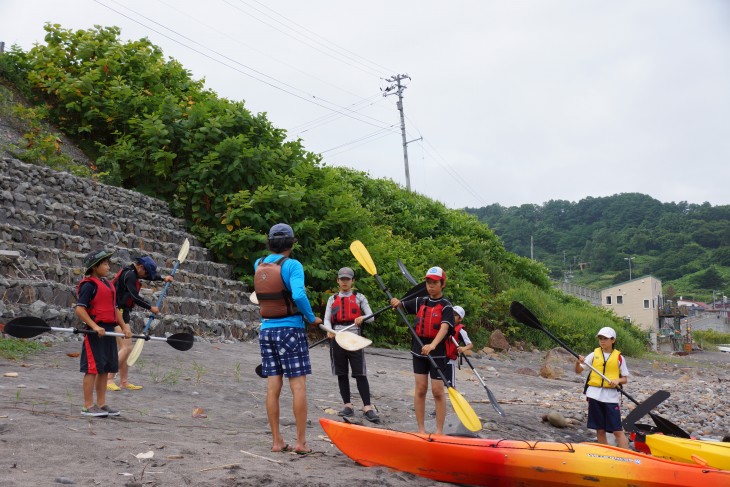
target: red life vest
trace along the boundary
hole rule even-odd
[[[415,321],[416,327],[416,334],[420,337],[428,339],[432,339],[437,336],[441,326],[442,318],[443,304],[440,303],[434,306],[426,306],[424,303],[418,310]]]
[[[450,360],[456,360],[458,357],[458,346],[452,339],[452,337],[458,341],[460,337],[460,332],[464,327],[464,325],[460,323],[454,327],[453,334],[446,337],[445,341],[446,355]]]
[[[332,323],[353,323],[356,317],[362,316],[362,311],[357,302],[356,293],[354,290],[351,295],[344,297],[339,294],[335,295],[331,311],[332,312],[331,319]]]
[[[114,287],[107,281],[96,277],[88,276],[81,280],[77,287],[77,294],[78,296],[82,284],[86,282],[92,282],[96,287],[96,291],[87,308],[88,313],[94,322],[99,323],[108,323],[112,324],[117,322],[116,311],[116,292]]]
[[[254,275],[254,289],[260,304],[260,313],[263,318],[281,318],[300,314],[292,298],[292,293],[285,286],[281,273],[281,266],[288,257],[284,256],[271,263],[263,262],[264,258],[260,259]]]
[[[118,295],[122,294],[123,290],[124,283],[126,276],[126,271],[136,271],[132,268],[129,267],[120,269],[116,275],[113,279],[112,282]],[[131,294],[127,299],[123,306],[127,309],[130,309],[134,307],[134,301]],[[135,281],[137,295],[141,289],[142,285],[138,277]],[[119,289],[120,286],[123,289]]]

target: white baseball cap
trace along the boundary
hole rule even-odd
[[[610,327],[602,327],[598,332],[596,336],[602,336],[608,338],[616,338],[616,333],[614,329]]]
[[[455,313],[456,313],[463,319],[465,315],[465,310],[460,306],[454,306],[453,309]]]

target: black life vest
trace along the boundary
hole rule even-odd
[[[88,313],[94,322],[99,323],[117,323],[116,312],[116,290],[107,280],[89,276],[81,280],[77,286],[77,296],[83,283],[90,282],[96,286],[96,290],[87,308]]]
[[[120,269],[112,281],[118,296],[123,296],[127,291],[125,286],[126,272],[136,272],[133,266]],[[130,295],[123,304],[123,307],[128,310],[134,307],[134,301],[131,295]],[[140,280],[137,278],[135,282],[136,289],[138,294],[142,286]]]
[[[271,263],[264,262],[264,258],[260,259],[254,275],[254,289],[260,304],[260,313],[263,318],[281,318],[300,314],[292,298],[292,293],[285,286],[281,273],[281,268],[283,264],[288,257],[284,256]]]
[[[436,337],[440,329],[442,321],[443,304],[439,303],[438,305],[432,306],[421,305],[417,312],[415,323],[416,334],[420,337],[428,339],[432,339]]]
[[[362,311],[357,302],[356,291],[353,291],[351,295],[344,297],[339,294],[335,295],[334,298],[331,310],[331,321],[334,323],[353,323],[356,318],[363,315]]]
[[[451,360],[456,360],[458,357],[458,346],[452,339],[452,337],[458,341],[460,337],[460,332],[464,327],[464,325],[460,323],[454,327],[452,335],[446,337],[445,340],[446,356]]]

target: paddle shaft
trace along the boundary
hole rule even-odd
[[[64,332],[68,332],[76,334],[81,334],[94,335],[99,334],[94,330],[89,330],[73,328],[53,327],[49,327],[48,331]],[[138,339],[147,340],[167,341],[169,339],[165,337],[157,337],[146,335],[133,335],[129,338],[134,338]],[[116,332],[105,332],[105,336],[109,336],[125,338],[125,334]]]
[[[403,322],[406,324],[412,335],[420,347],[423,348],[424,344],[408,319],[402,307],[398,305],[397,310]],[[425,356],[436,370],[442,381],[449,389],[453,388],[451,383],[447,379],[441,369],[430,354],[426,354]],[[378,274],[373,274],[376,281],[387,296],[390,301],[394,298]]]
[[[167,281],[157,301],[156,306],[158,309],[162,304],[162,302],[165,295],[170,286],[171,281]],[[156,316],[154,313],[150,315],[148,320],[143,330],[143,334],[147,333],[150,327]],[[174,276],[180,264],[180,261],[176,259],[173,266],[170,276]]]
[[[541,330],[549,336],[577,359],[581,357],[560,339],[554,335],[548,330],[541,326]],[[609,383],[612,381],[597,369],[590,364],[585,362],[581,363],[586,366]],[[626,392],[625,392],[621,386],[617,387],[617,388],[620,393],[637,405],[641,404],[630,395]]]
[[[487,393],[489,400],[496,412],[498,412],[502,416],[506,415],[503,410],[499,405],[496,398],[476,369],[466,355],[462,353],[461,355],[466,361],[469,366],[481,384],[485,389]],[[458,348],[459,345],[457,341],[454,336],[450,336],[452,340]]]

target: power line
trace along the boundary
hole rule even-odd
[[[216,33],[223,36],[228,39],[255,52],[264,56],[268,59],[272,60],[315,80],[319,82],[333,87],[345,93],[347,93],[358,98],[362,98],[362,96],[356,93],[331,82],[328,80],[318,77],[282,60],[272,56],[272,55],[244,42],[237,38],[219,30],[213,26],[200,21],[200,19],[195,17],[173,5],[171,5],[162,0],[157,0],[158,2],[190,19]]]
[[[383,128],[383,126],[362,119],[355,116],[351,113],[342,112],[341,110],[352,111],[315,95],[310,95],[312,99],[299,95],[248,73],[226,63],[165,34],[103,3],[99,0],[95,0],[95,2],[112,11],[158,34],[211,60],[283,92],[302,100],[353,119],[376,127]],[[256,70],[203,45],[165,26],[142,15],[127,7],[124,7],[142,17],[172,32],[177,35],[194,43],[208,50],[225,59],[227,59],[256,73],[271,79],[276,82],[300,91],[302,91],[279,80]],[[375,121],[381,124],[386,124],[386,122],[364,115],[364,117]],[[319,100],[337,107],[337,109],[329,107],[314,100]]]
[[[365,73],[380,78],[379,73],[364,65],[359,66],[345,59],[341,59],[330,53],[317,47],[311,43],[305,41],[289,33],[284,31],[254,15],[251,14],[231,3],[227,0],[223,0],[223,2],[251,17],[277,31],[325,55],[333,58]],[[239,2],[269,17],[268,15],[253,7],[247,4],[243,0],[239,0]],[[274,19],[275,22],[284,25],[280,22]],[[284,26],[289,29],[292,30],[289,26]],[[338,52],[337,55],[343,57]],[[297,33],[298,36],[303,34]]]
[[[393,72],[394,70],[383,66],[375,62],[369,60],[341,46],[336,43],[325,38],[314,31],[290,19],[261,2],[257,0],[252,0],[256,3],[269,10],[287,21],[308,32],[341,50],[363,60],[368,63],[381,69],[385,72]]]

